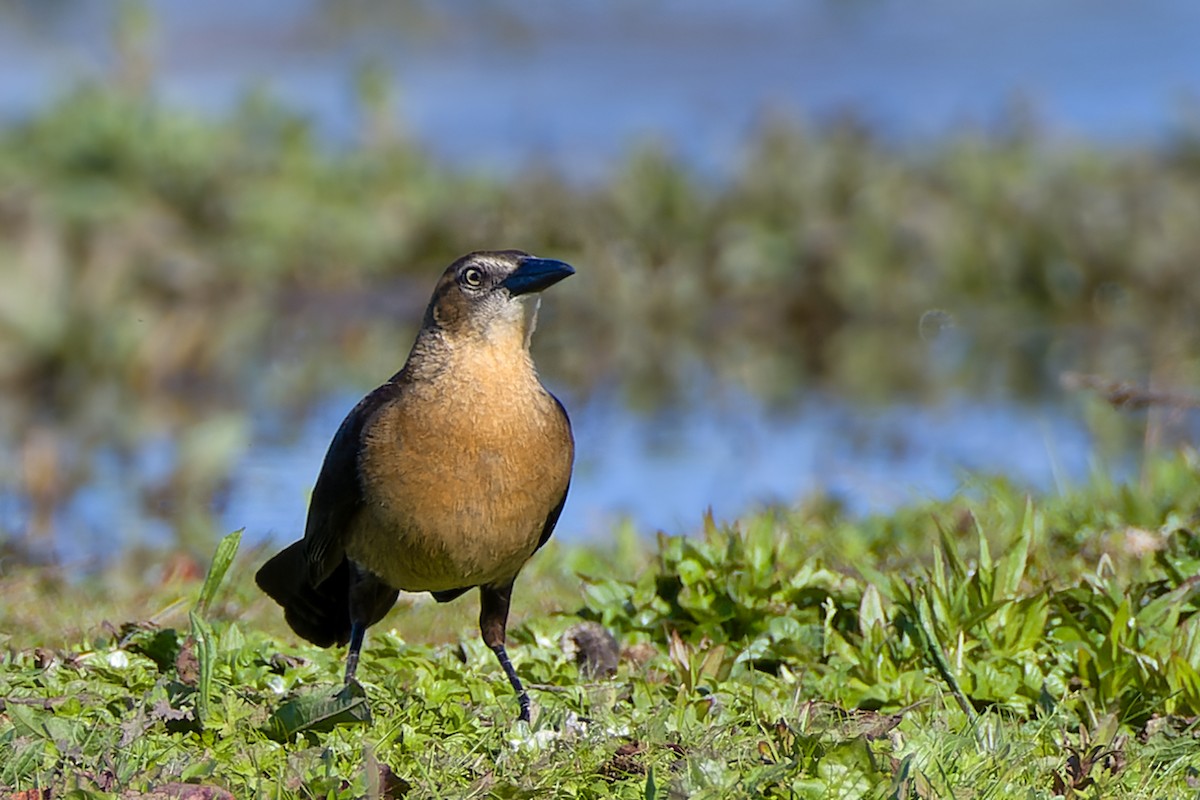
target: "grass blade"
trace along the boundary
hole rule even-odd
[[[244,529],[239,529],[223,537],[217,546],[209,569],[201,589],[196,607],[196,611],[202,616],[206,616],[209,607],[238,550],[242,534]]]
[[[197,611],[193,610],[189,614],[191,625],[191,635],[194,642],[199,671],[195,707],[197,720],[202,727],[206,724],[209,714],[213,680],[213,671],[215,655],[215,640],[211,627],[205,622]]]
[[[1044,524],[1040,513],[1035,510],[1031,499],[1028,498],[1018,538],[999,561],[997,566],[995,599],[1011,598],[1016,596],[1026,572],[1029,552],[1035,536],[1039,538]]]

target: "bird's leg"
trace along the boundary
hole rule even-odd
[[[344,684],[348,686],[354,682],[366,626],[360,620],[354,619],[351,623],[350,636],[345,671]]]
[[[348,608],[350,620],[350,632],[345,671],[344,684],[348,686],[354,682],[366,628],[370,621],[368,617],[369,611],[365,607],[367,600],[368,588],[365,574],[357,564],[351,562],[350,569]]]
[[[530,700],[510,660],[505,647],[506,624],[511,599],[512,581],[503,586],[480,586],[481,603],[480,628],[483,641],[495,654],[510,683],[517,695],[520,707],[519,719],[528,722],[530,718]]]
[[[517,695],[520,709],[518,720],[530,722],[531,701],[519,678],[503,644],[498,644],[491,646]]]
[[[398,592],[375,575],[351,561],[349,583],[348,612],[350,627],[345,676],[344,682],[348,685],[354,681],[366,629],[383,618],[397,599]]]

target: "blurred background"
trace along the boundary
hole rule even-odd
[[[450,260],[472,249],[514,247],[573,262],[579,274],[546,295],[534,352],[544,379],[571,410],[579,443],[576,479],[557,536],[574,541],[602,538],[620,521],[645,532],[694,530],[708,507],[723,520],[765,505],[817,506],[859,516],[971,489],[973,476],[999,475],[1038,492],[1062,492],[1096,474],[1133,478],[1145,453],[1194,440],[1200,379],[1200,46],[1200,5],[1184,0],[1129,4],[864,0],[482,2],[0,0],[0,543],[6,558],[88,568],[129,549],[167,547],[205,556],[218,535],[245,526],[248,541],[290,540],[302,534],[307,498],[331,434],[359,396],[401,367],[434,280]],[[1161,394],[1148,409],[1129,387]]]

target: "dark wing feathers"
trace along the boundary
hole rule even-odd
[[[364,428],[377,411],[400,391],[400,387],[392,380],[376,389],[361,400],[342,422],[328,449],[310,501],[304,539],[310,579],[314,585],[320,584],[337,569],[344,559],[344,538],[349,529],[349,523],[364,501],[359,477],[359,459]]]
[[[547,517],[535,551],[540,548],[549,540],[564,507],[569,488],[569,480],[568,485],[558,503],[550,512]]]
[[[344,538],[363,501],[358,474],[358,461],[363,430],[380,406],[399,389],[389,383],[369,394],[345,418],[334,437],[327,453],[311,499],[304,538],[288,547],[266,562],[255,575],[258,585],[284,608],[286,620],[296,633],[319,646],[343,644],[349,639],[352,615],[359,613],[369,626],[383,617],[396,598],[396,591],[372,576],[353,576],[353,568],[344,553]]]
[[[535,552],[543,546],[550,538],[563,509],[570,486],[569,477],[567,484],[560,499],[548,515],[544,524]],[[566,425],[569,438],[571,435],[570,418],[560,400],[551,393],[547,392],[554,401]]]
[[[364,428],[380,407],[395,397],[401,388],[393,380],[381,386],[362,399],[343,421],[330,444],[310,502],[304,540],[304,545],[311,583],[318,585],[335,573],[344,560],[344,539],[351,520],[363,502],[358,466]],[[540,549],[549,539],[564,507],[570,482],[547,516],[536,549]],[[431,593],[440,603],[451,600],[473,587]],[[569,428],[569,419],[561,403],[551,395]]]

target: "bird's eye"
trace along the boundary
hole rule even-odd
[[[479,288],[483,282],[483,276],[480,269],[473,267],[465,269],[462,275],[462,281],[468,288]]]

